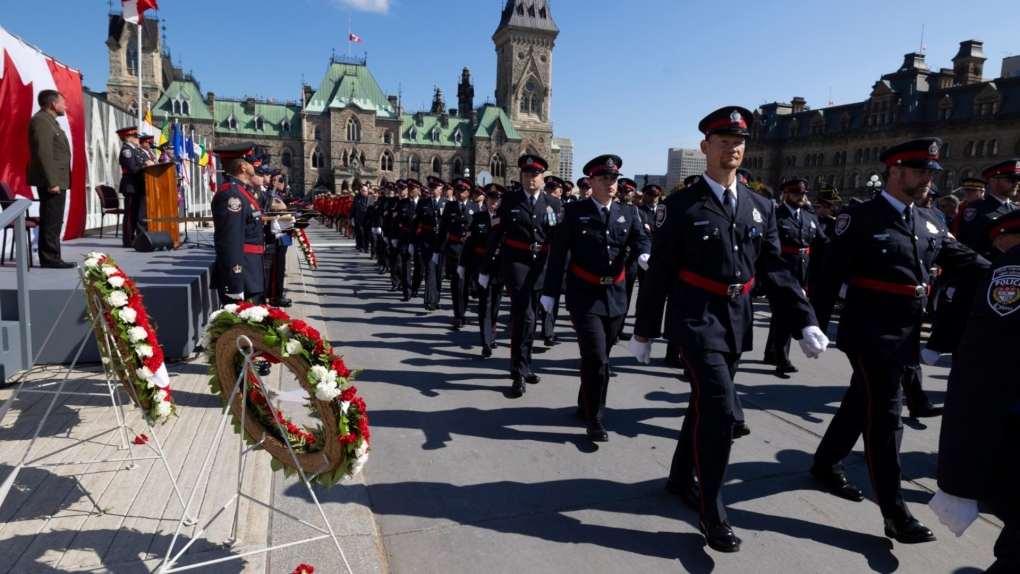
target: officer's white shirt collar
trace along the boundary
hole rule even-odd
[[[798,208],[794,208],[789,204],[785,202],[784,203],[785,207],[789,210],[794,217],[798,217],[801,210]]]
[[[985,194],[985,197],[990,197],[995,200],[997,201],[1000,206],[1005,204],[1006,200],[998,198],[998,197],[993,194],[989,192]]]
[[[590,199],[595,205],[597,210],[601,214],[604,207],[611,210],[612,203],[612,199],[609,204],[609,205],[604,206],[600,203],[592,196]]]
[[[882,195],[901,215],[908,206],[895,198],[885,190],[883,188]]]
[[[703,172],[702,176],[713,192],[721,204],[724,204],[723,195],[725,189],[730,189],[732,193],[734,209],[736,208],[738,195],[737,192],[737,183],[738,179],[735,176],[733,181],[729,187],[724,186],[710,178],[707,174],[707,172]]]

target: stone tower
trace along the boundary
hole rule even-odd
[[[474,108],[473,104],[474,90],[471,81],[469,68],[465,67],[462,72],[462,76],[461,81],[458,85],[458,115],[461,117],[469,117]]]
[[[957,54],[952,60],[954,73],[957,85],[967,85],[982,82],[983,65],[986,60],[983,50],[983,42],[976,40],[968,40],[960,43],[960,48]]]
[[[142,39],[140,48],[136,25],[125,22],[121,14],[110,14],[108,38],[106,42],[109,51],[110,75],[107,84],[107,98],[111,103],[134,112],[137,104],[138,66],[142,66],[143,101],[141,105],[145,107],[145,102],[155,103],[160,97],[173,79],[173,70],[170,59],[162,53],[162,46],[159,33],[159,21],[154,18],[143,18],[141,32]]]
[[[502,14],[500,23],[493,36],[497,57],[496,104],[505,110],[522,139],[522,152],[531,149],[548,159],[552,159],[552,130],[550,105],[552,93],[552,59],[554,44],[559,31],[552,18],[547,0],[508,0]]]

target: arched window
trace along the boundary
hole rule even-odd
[[[999,143],[997,139],[990,141],[988,148],[988,155],[992,157],[997,156],[999,151]]]
[[[362,166],[366,165],[366,159],[364,153],[365,152],[361,152],[359,156],[359,160]]]
[[[451,174],[453,178],[459,177],[463,176],[463,163],[460,157],[455,157],[452,163],[452,167]]]
[[[383,132],[383,143],[389,145],[392,143],[392,138],[391,133],[388,129]]]
[[[949,142],[945,142],[943,147],[941,151],[942,158],[946,158],[947,159],[951,157],[951,145]]]
[[[173,100],[172,103],[172,112],[176,115],[181,114],[181,102],[177,100]]]
[[[138,62],[138,54],[137,45],[132,41],[130,41],[127,46],[126,55],[126,64],[127,72],[133,75],[137,74]]]
[[[457,130],[454,135],[454,139],[455,143],[460,144],[462,143],[463,139],[462,134],[460,130]]]
[[[409,139],[414,140],[416,140],[418,134],[417,130],[415,126],[411,126],[410,130],[409,131]]]
[[[852,189],[856,189],[860,187],[860,173],[855,173],[851,175],[850,186]]]
[[[536,87],[533,81],[529,80],[524,85],[520,99],[520,111],[529,114],[539,114],[539,101]]]
[[[862,159],[862,150],[863,149],[859,148],[855,150],[855,163],[861,163]]]
[[[410,171],[415,173],[419,172],[420,168],[420,160],[416,155],[412,155],[409,160],[409,165]]]
[[[181,106],[183,115],[190,115],[190,104],[187,100],[183,101]]]
[[[499,154],[495,154],[490,161],[490,171],[494,177],[506,178],[506,160]]]
[[[979,157],[984,157],[986,153],[986,143],[984,140],[980,140],[977,145],[976,155]]]
[[[346,167],[350,166],[349,165],[349,156],[347,151],[346,150],[342,153],[341,158],[341,166]]]
[[[493,138],[497,146],[502,146],[505,142],[505,136],[501,130],[497,129],[494,134]]]
[[[965,146],[964,155],[966,157],[973,157],[974,153],[975,145],[973,141],[969,141]]]
[[[282,131],[286,132],[290,132],[291,128],[291,124],[288,119],[284,119],[281,124],[281,127]]]
[[[321,131],[319,126],[314,126],[313,129],[313,135],[312,139],[317,140],[321,140]]]
[[[381,156],[380,161],[380,171],[393,171],[393,157],[392,153],[388,150],[384,150]]]
[[[816,162],[818,166],[823,166],[824,164],[824,160],[825,154],[823,153],[819,153],[817,157],[817,161]]]
[[[258,131],[264,131],[264,121],[262,117],[260,116],[256,116],[254,123],[255,125],[255,129]]]
[[[356,117],[352,115],[348,120],[346,126],[346,135],[348,141],[361,141],[361,127]]]
[[[946,170],[945,172],[943,185],[942,188],[948,191],[952,191],[955,187],[955,183],[956,177],[955,171],[951,170]]]
[[[311,156],[311,162],[312,168],[324,168],[325,164],[323,154],[320,148],[317,145],[313,150]]]
[[[432,167],[432,172],[437,174],[441,174],[442,166],[442,162],[439,157],[434,157],[431,163]]]
[[[227,121],[229,129],[234,130],[236,130],[238,126],[237,118],[232,114],[231,114],[228,119]]]
[[[292,155],[290,149],[284,148],[281,154],[281,165],[284,167],[291,167],[292,161]]]

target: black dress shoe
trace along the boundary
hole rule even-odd
[[[621,332],[618,336],[619,339],[624,341],[628,341],[631,339],[631,335],[626,333]]]
[[[515,379],[512,384],[511,391],[511,396],[515,397],[519,397],[526,393],[526,387],[522,379]]]
[[[452,325],[452,330],[457,331],[461,330],[460,329],[463,325],[463,321],[460,319],[455,319]]]
[[[901,543],[910,544],[928,542],[937,540],[932,531],[926,527],[915,518],[912,517],[902,521],[898,521],[891,519],[886,519],[884,522],[885,526],[884,530],[887,537],[894,539]]]
[[[766,354],[763,358],[762,362],[765,364],[771,365],[775,365],[775,361],[774,357],[770,354]]]
[[[46,264],[41,264],[40,267],[45,268],[59,269],[63,269],[74,268],[75,264],[70,262],[60,261],[56,263]]]
[[[749,427],[745,422],[741,421],[737,421],[733,423],[732,434],[733,439],[741,438],[748,435],[752,432]]]
[[[604,425],[602,418],[596,418],[588,422],[587,435],[592,442],[607,442],[609,437]]]
[[[670,493],[680,497],[692,510],[701,513],[700,494],[700,490],[696,484],[687,485],[683,485],[678,482],[667,479],[666,486],[666,490]]]
[[[665,365],[675,368],[683,368],[683,364],[679,356],[667,355],[664,359]]]
[[[402,302],[407,302],[409,301],[411,297],[407,295],[404,295],[401,299]]]
[[[941,416],[943,412],[943,407],[936,407],[929,402],[929,403],[915,409],[910,409],[909,414],[909,418],[913,419],[934,417]]]
[[[552,337],[546,337],[544,340],[544,346],[549,347],[556,345],[556,340]]]
[[[859,502],[864,500],[864,496],[861,490],[851,483],[845,473],[835,473],[813,466],[809,469],[811,474],[829,490],[832,494],[851,501]]]
[[[499,346],[497,342],[493,342],[491,346],[492,349],[496,349]]]
[[[283,297],[279,297],[272,300],[272,304],[277,307],[291,307],[293,302],[289,298]]]
[[[491,357],[492,355],[492,349],[488,346],[483,346],[482,352],[482,356],[485,357]]]
[[[778,375],[782,375],[799,372],[799,368],[791,364],[789,365],[781,366],[777,366],[774,372]]]
[[[737,552],[740,548],[740,541],[733,532],[731,527],[725,522],[720,523],[713,525],[706,525],[703,521],[699,523],[701,533],[705,536],[708,546],[713,549],[720,552]]]
[[[534,374],[530,374],[526,376],[525,375],[524,379],[526,383],[531,384],[537,384],[541,381],[540,377]]]

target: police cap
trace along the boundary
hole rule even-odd
[[[636,190],[636,183],[633,179],[627,178],[620,178],[618,181],[618,190],[625,192],[631,192]]]
[[[527,172],[540,173],[545,172],[548,168],[548,162],[543,158],[535,154],[525,154],[520,157],[518,161],[518,166],[522,172]]]
[[[582,170],[585,175],[591,177],[602,175],[619,175],[622,164],[622,160],[619,156],[611,154],[605,154],[597,157],[586,163]]]
[[[244,159],[254,164],[255,157],[252,154],[255,146],[254,142],[243,142],[226,146],[220,147],[214,150],[214,154],[218,156],[223,160],[238,159]]]
[[[413,189],[420,189],[424,186],[417,180],[413,178],[408,178],[405,183],[408,188]]]
[[[987,180],[981,178],[973,177],[963,178],[960,185],[965,190],[984,190],[988,184]]]
[[[154,136],[146,134],[144,134],[139,136],[139,139],[140,143],[150,142],[154,141]]]
[[[1016,177],[1020,176],[1020,159],[1014,158],[994,165],[987,168],[982,172],[982,176],[986,179],[990,179],[994,177]]]
[[[780,190],[785,193],[806,193],[807,191],[808,180],[803,178],[796,178],[783,182],[780,186]]]
[[[568,192],[572,191],[574,189],[575,185],[572,181],[568,180],[564,180],[563,185],[564,183],[564,190]]]
[[[641,189],[642,193],[649,195],[657,196],[661,195],[662,191],[661,187],[657,185],[653,184],[648,184]]]
[[[578,178],[577,185],[581,189],[590,189],[590,179],[587,177]]]
[[[503,194],[508,192],[507,188],[497,183],[491,183],[484,187],[485,196],[488,198],[499,198]]]
[[[999,217],[990,223],[986,228],[986,232],[989,239],[993,240],[998,236],[1002,234],[1020,234],[1020,210],[1014,210]]]
[[[699,122],[698,129],[707,137],[716,134],[740,135],[746,137],[750,135],[748,128],[752,121],[752,113],[745,108],[734,106],[729,106],[719,109],[709,114]]]
[[[457,192],[464,191],[468,191],[472,189],[472,185],[471,181],[466,178],[462,177],[456,177],[452,182],[452,186]]]
[[[942,169],[941,165],[937,162],[943,143],[941,139],[932,137],[915,139],[899,144],[888,149],[879,156],[879,160],[883,162],[887,168],[898,165],[918,169]]]
[[[133,136],[137,137],[137,126],[129,126],[116,130],[117,135],[122,139],[128,137]]]
[[[442,179],[434,176],[428,176],[426,181],[427,181],[429,187],[443,187],[447,184]]]
[[[561,189],[565,187],[563,179],[556,176],[551,175],[545,177],[544,182],[546,188],[561,188]]]

